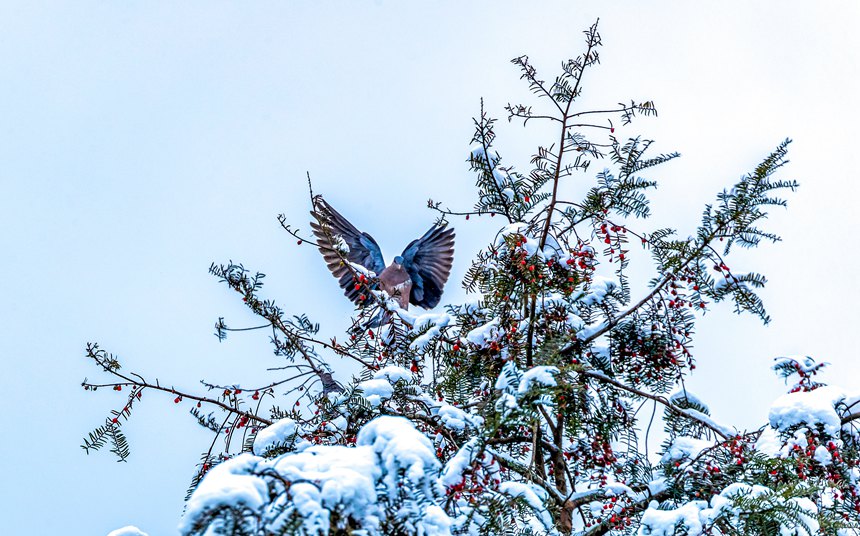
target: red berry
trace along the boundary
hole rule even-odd
[[[467,214],[465,218],[467,220],[469,220],[470,216]]]
[[[297,245],[301,245],[303,241],[301,239],[297,241]]]
[[[174,403],[178,404],[181,400],[181,396],[177,396],[174,401]]]
[[[356,289],[354,290],[360,290],[361,288],[361,284],[356,284],[354,288]]]
[[[524,201],[527,203],[531,202],[530,201],[530,196],[526,195],[524,198]]]

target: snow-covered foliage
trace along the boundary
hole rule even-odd
[[[355,446],[326,445],[312,446],[266,459],[247,452],[218,465],[205,476],[189,499],[180,530],[184,534],[276,534],[294,532],[302,534],[328,534],[335,529],[357,531],[367,535],[383,535],[398,532],[434,536],[449,534],[452,521],[439,505],[444,492],[438,476],[441,465],[436,457],[431,441],[415,429],[411,422],[401,417],[378,417],[364,426],[358,434]],[[291,421],[285,425],[275,423],[268,435],[277,436],[296,425]]]
[[[480,111],[467,163],[477,177],[478,196],[472,209],[429,203],[445,219],[461,218],[457,233],[466,233],[469,217],[498,223],[464,276],[469,301],[429,312],[402,309],[398,301],[373,287],[375,274],[344,259],[341,286],[364,295],[347,337],[324,337],[307,317],[286,315],[274,301],[261,298],[262,276],[233,263],[211,269],[263,322],[282,364],[279,379],[259,388],[208,385],[209,395],[187,394],[121,370],[115,357],[92,345],[88,356],[116,379],[114,390],[128,389],[126,403],[84,441],[87,450],[109,445],[121,459],[129,455],[122,429],[144,391],[168,392],[177,405],[190,398],[197,422],[218,435],[200,462],[180,528],[183,535],[569,535],[860,535],[860,445],[855,423],[860,420],[860,396],[812,379],[824,365],[810,358],[777,358],[774,370],[794,382],[762,417],[759,430],[739,430],[686,388],[685,378],[694,373],[693,341],[697,321],[718,302],[732,300],[736,312],[749,312],[766,322],[770,318],[755,291],[766,282],[760,274],[728,268],[734,246],[750,247],[779,237],[761,228],[769,207],[784,205],[778,194],[797,185],[773,177],[785,162],[787,141],[706,207],[699,226],[690,233],[648,228],[642,220],[651,213],[646,192],[657,184],[642,176],[677,154],[645,155],[653,142],[633,136],[623,141],[614,133],[639,117],[656,114],[650,100],[587,113],[576,108],[581,78],[597,63],[600,38],[594,26],[586,32],[587,52],[563,65],[561,74],[548,85],[525,56],[513,60],[534,93],[543,97],[561,137],[537,149],[526,174],[505,164],[496,146],[495,121]],[[655,276],[649,284],[634,288],[628,273],[631,262],[653,258]],[[595,181],[581,199],[563,199],[561,184],[576,174]],[[508,116],[530,122],[547,118],[526,105],[508,105]],[[647,447],[662,424],[663,445],[658,451]],[[220,318],[215,329],[222,340],[230,330]],[[284,228],[300,241],[307,239],[281,219]],[[224,412],[220,419],[203,412],[203,405]],[[356,375],[349,379],[344,362],[353,364]],[[606,167],[595,173],[589,167],[598,160]]]
[[[148,536],[148,535],[136,527],[134,526],[127,526],[110,532],[107,536]]]

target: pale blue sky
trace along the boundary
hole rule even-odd
[[[281,232],[275,218],[282,211],[301,227],[307,222],[306,170],[337,208],[376,237],[390,257],[427,228],[435,216],[423,208],[428,197],[467,207],[473,200],[467,157],[472,118],[483,95],[489,113],[503,118],[502,104],[528,95],[509,59],[525,52],[552,78],[560,61],[581,50],[581,31],[600,16],[604,62],[586,80],[586,106],[632,99],[654,99],[661,115],[618,132],[655,137],[658,152],[679,151],[684,156],[652,175],[662,182],[647,229],[672,224],[690,233],[705,202],[745,172],[786,136],[795,139],[785,176],[799,180],[803,188],[769,221],[786,241],[745,255],[732,268],[758,268],[771,278],[764,296],[775,321],[764,329],[751,317],[733,317],[725,306],[701,321],[692,389],[711,404],[717,418],[749,427],[765,422],[768,403],[782,390],[767,368],[773,355],[808,354],[834,363],[829,379],[860,390],[854,337],[859,323],[855,202],[859,190],[854,158],[858,144],[856,96],[860,93],[860,5],[855,2],[717,2],[472,2],[6,2],[0,3],[0,246],[5,287],[0,317],[0,351],[6,371],[0,397],[7,414],[0,450],[0,501],[9,533],[96,535],[132,522],[153,535],[173,534],[193,467],[210,438],[167,398],[149,393],[126,429],[134,450],[129,464],[117,465],[109,454],[83,455],[80,438],[123,401],[112,392],[84,393],[78,383],[98,374],[82,357],[87,340],[121,355],[127,368],[190,389],[200,380],[246,383],[268,377],[263,369],[276,365],[264,335],[233,336],[221,345],[211,333],[219,315],[236,326],[252,324],[237,299],[206,272],[210,262],[233,259],[268,274],[266,292],[293,312],[306,312],[335,336],[351,309],[315,252]],[[443,302],[463,297],[458,285],[472,254],[490,240],[496,222],[456,222],[459,243],[452,282]],[[540,132],[500,122],[498,143],[506,162],[526,168]]]

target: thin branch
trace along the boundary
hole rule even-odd
[[[652,394],[627,385],[619,381],[609,377],[600,372],[589,370],[583,370],[578,372],[583,375],[612,385],[617,388],[632,394],[655,401],[677,415],[688,418],[697,422],[709,429],[724,440],[734,435],[731,431],[715,423],[702,413],[678,407],[662,396]]]

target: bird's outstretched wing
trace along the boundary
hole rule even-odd
[[[352,272],[346,266],[338,253],[340,238],[348,249],[344,256],[350,262],[361,266],[378,274],[385,268],[384,260],[379,246],[369,234],[360,231],[329,205],[321,196],[317,195],[313,200],[314,210],[310,213],[317,221],[309,223],[317,239],[317,243],[330,271],[339,279],[339,283],[347,297],[356,304],[361,304],[360,295],[362,290],[356,290]],[[340,246],[341,250],[346,249]]]
[[[435,307],[440,301],[444,285],[449,277],[453,261],[454,245],[454,230],[445,226],[434,226],[420,238],[411,242],[402,253],[403,265],[409,274],[413,284],[410,295],[410,303],[428,309]]]

